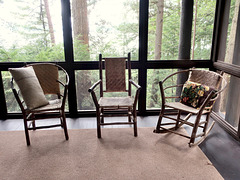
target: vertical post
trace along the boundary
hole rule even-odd
[[[147,61],[147,52],[148,46],[147,48],[148,42],[148,16],[149,0],[140,0],[140,5],[139,28],[139,65],[140,63],[139,73],[138,78],[139,76],[139,84],[142,88],[140,93],[138,107],[139,105],[139,113],[142,115],[144,115],[146,111],[146,91],[147,85],[146,87],[147,81],[146,82],[147,76],[147,67],[146,69]]]
[[[239,117],[238,130],[237,134],[240,139],[240,115]]]
[[[99,77],[101,81],[100,84],[100,97],[103,97],[103,82],[102,79],[103,81],[102,72],[102,67],[103,69],[102,64],[102,54],[99,54]]]
[[[7,108],[5,96],[4,91],[4,87],[3,85],[2,74],[0,70],[0,108],[1,106],[0,111],[0,119],[5,120],[7,117]]]
[[[69,85],[68,94],[72,94],[68,96],[69,109],[70,117],[77,117],[77,103],[76,88],[75,81],[74,64],[73,45],[72,35],[71,20],[70,0],[61,0],[62,8],[62,17],[63,29],[64,47],[66,66],[66,71],[68,72],[69,78]]]
[[[227,34],[228,30],[229,18],[230,9],[231,1],[219,0],[218,0],[216,6],[215,18],[214,27],[212,44],[211,59],[213,63],[219,61],[224,61],[226,52]],[[223,95],[222,93],[215,103],[213,110],[216,112],[218,112],[220,107],[220,100]],[[224,94],[226,93],[224,92],[223,92]]]
[[[224,61],[226,51],[227,35],[229,21],[229,17],[231,1],[219,0],[218,0],[216,6],[215,19],[214,23],[213,38],[212,43],[211,60],[214,62],[218,61],[216,60]]]
[[[127,63],[128,73],[128,80],[130,80],[131,78],[131,55],[132,54],[128,53]],[[128,81],[128,95],[131,96],[131,83]]]
[[[191,42],[192,27],[193,15],[193,0],[182,0],[181,22],[180,28],[179,49],[178,59],[181,60],[190,60]],[[187,80],[188,76],[186,73],[182,74],[184,73],[178,75],[177,82],[178,84],[182,84]],[[180,95],[181,92],[181,88],[177,88],[177,95]]]

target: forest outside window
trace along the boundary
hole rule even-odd
[[[149,16],[148,49],[148,60],[178,60],[179,48],[180,24],[181,20],[181,16],[182,0],[149,0]],[[214,20],[215,15],[216,1],[214,0],[194,0],[192,28],[191,43],[191,55],[190,59],[197,60],[209,60],[211,54],[212,40]]]
[[[162,98],[161,100],[160,92],[159,81],[161,81],[166,77],[171,74],[178,71],[176,70],[178,69],[149,69],[147,72],[147,99],[146,103],[147,109],[157,109],[161,108]],[[170,86],[171,85],[176,85],[177,81],[177,76],[173,76],[175,77],[169,79],[166,83]],[[175,96],[176,94],[176,88],[173,88],[166,91],[166,93],[170,96]],[[171,98],[170,101],[172,100]]]
[[[116,1],[110,0],[71,0],[72,32],[73,36],[74,52],[74,61],[98,61],[98,55],[100,52],[103,56],[114,57],[123,57],[129,52],[131,52],[131,60],[138,60],[138,44],[139,38],[138,34],[139,24],[139,4],[138,0],[120,0]]]
[[[3,82],[4,92],[5,93],[7,109],[8,113],[14,112],[14,113],[18,112],[19,114],[21,111],[21,110],[15,99],[14,95],[11,88],[10,82],[12,77],[10,73],[11,72],[5,71],[3,72],[1,72],[3,78]]]
[[[52,62],[64,61],[63,38],[62,26],[61,7],[61,0],[42,0],[38,1],[32,0],[23,0],[19,1],[15,0],[0,0],[0,33],[0,58],[1,62],[29,62],[54,61]]]

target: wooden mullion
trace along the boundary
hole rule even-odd
[[[0,108],[1,106],[0,111],[0,119],[1,119],[5,120],[7,117],[7,106],[5,96],[3,83],[1,70],[0,72]]]
[[[239,117],[238,130],[237,135],[239,139],[240,137],[240,117]]]
[[[240,66],[236,65],[223,62],[219,61],[218,61],[214,63],[214,68],[216,68],[218,70],[224,71],[226,73],[236,77],[240,78]]]

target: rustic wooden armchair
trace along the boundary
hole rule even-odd
[[[67,72],[61,67],[55,64],[51,63],[38,63],[27,65],[21,68],[10,68],[9,70],[13,77],[11,81],[11,85],[13,92],[22,112],[23,116],[25,132],[26,139],[27,145],[30,145],[29,130],[33,130],[45,128],[62,127],[64,130],[66,140],[69,140],[68,134],[65,115],[65,105],[67,94],[69,78]],[[60,123],[56,124],[41,126],[37,126],[36,120],[44,119],[48,119],[51,118],[60,118]],[[62,76],[63,81],[60,81],[59,76],[59,70],[61,70],[63,77]],[[16,87],[15,82],[17,85]]]
[[[220,74],[212,71],[200,70],[193,68],[191,69],[179,71],[168,76],[163,80],[159,82],[161,95],[162,99],[162,107],[156,128],[153,133],[165,133],[170,132],[184,137],[190,139],[189,146],[195,145],[201,143],[205,139],[209,132],[212,128],[215,122],[213,121],[209,126],[209,118],[212,111],[213,104],[219,96],[219,95],[225,88],[227,84],[226,80],[222,77],[222,71]],[[188,80],[184,84],[180,84],[174,85],[166,83],[175,76],[183,73],[189,73]],[[183,87],[181,95],[175,96],[167,96],[166,91],[173,88],[177,88],[178,87]],[[192,127],[192,132],[190,136],[178,132],[177,129],[183,125],[187,125]],[[190,122],[188,121],[193,114],[195,118],[194,122]],[[187,114],[183,120],[181,117],[181,113],[183,113]],[[204,120],[201,119],[202,115],[206,115],[206,119]],[[171,120],[163,123],[163,118]],[[174,111],[170,113],[167,110],[171,109]],[[174,100],[171,102],[166,102],[172,99]],[[221,85],[222,81],[223,83],[222,87]],[[195,139],[197,140],[195,143]]]
[[[137,118],[136,107],[139,94],[141,87],[137,84],[131,79],[131,71],[130,52],[127,57],[113,58],[102,58],[101,53],[99,56],[99,70],[100,80],[95,83],[88,91],[91,93],[94,103],[96,107],[97,125],[97,134],[98,138],[101,138],[101,126],[110,125],[120,125],[124,124],[129,125],[133,125],[134,131],[134,136],[137,136]],[[104,117],[109,116],[128,116],[128,122],[110,122],[108,123],[104,122]],[[109,97],[105,96],[109,92],[113,93],[120,92],[124,92],[128,94],[123,97],[114,97],[114,94]],[[98,86],[100,89],[100,97],[98,101],[95,91],[95,88]],[[132,85],[137,89],[135,94],[135,98],[131,97]],[[128,90],[126,87],[126,65],[127,63],[128,77]],[[105,78],[103,75],[103,66],[105,70]],[[105,88],[102,87],[105,85]]]

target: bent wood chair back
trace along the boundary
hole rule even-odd
[[[42,89],[44,98],[46,98],[46,104],[32,108],[28,107],[25,101],[28,97],[29,98],[27,93],[24,98],[22,92],[24,88],[19,88],[15,81],[12,77],[11,83],[11,87],[15,97],[19,105],[23,115],[25,133],[27,145],[31,145],[30,144],[29,130],[34,130],[46,128],[61,127],[64,129],[65,137],[67,141],[69,139],[68,134],[66,122],[65,111],[65,106],[67,94],[69,79],[67,72],[60,66],[56,64],[52,63],[37,63],[33,64],[29,64],[21,68],[15,68],[24,70],[24,68],[32,67],[35,73],[25,78],[26,84],[31,85],[28,87],[24,87],[27,89],[30,88],[30,89],[35,87],[30,87],[35,85],[34,80],[32,85],[26,82],[31,79],[35,74],[37,83],[39,82],[40,86],[38,87]],[[37,126],[36,120],[51,119],[53,118],[60,118],[60,122],[56,124],[48,125],[41,125]],[[62,71],[61,75],[62,77],[60,81],[59,71]],[[35,96],[32,100],[39,98]]]
[[[102,56],[100,53],[99,57],[99,75],[100,79],[102,82],[100,85],[100,96],[103,97],[103,92],[128,92],[128,95],[131,96],[131,86],[129,81],[131,78],[131,70],[130,53],[128,53],[128,57],[122,57],[106,58],[102,58]],[[128,72],[128,90],[126,87],[126,68]],[[103,73],[103,69],[105,69],[105,77],[104,79]],[[105,87],[103,87],[104,85],[105,83]]]
[[[120,125],[124,124],[129,125],[133,125],[134,131],[134,136],[137,136],[137,118],[136,107],[139,94],[141,87],[137,84],[131,79],[131,69],[130,54],[129,52],[127,57],[103,58],[101,54],[99,56],[99,81],[95,83],[92,87],[90,87],[88,91],[91,93],[94,103],[96,107],[97,125],[97,132],[98,138],[101,138],[101,126],[112,125]],[[105,122],[104,117],[108,116],[112,117],[115,116],[128,116],[128,122],[117,121],[113,122]],[[97,97],[95,93],[95,88],[99,86],[100,92],[100,97],[98,101]],[[131,94],[132,88],[133,85],[136,89],[135,97],[131,97],[132,93]],[[123,96],[114,94],[117,92],[125,92],[128,94]],[[103,73],[105,69],[105,75]],[[128,86],[127,86],[126,82],[127,80]],[[128,74],[128,77],[125,75]]]

